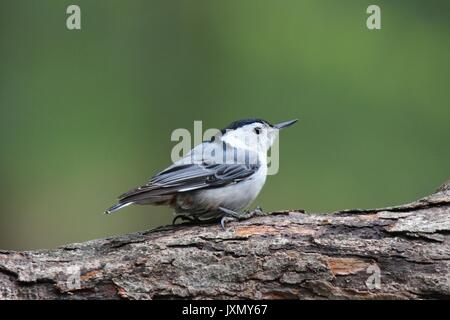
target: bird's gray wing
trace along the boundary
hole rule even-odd
[[[238,182],[254,174],[259,169],[259,164],[182,164],[173,166],[156,175],[145,185],[121,195],[118,200],[129,202],[143,200],[154,197],[158,197],[177,193],[209,188],[215,188]]]

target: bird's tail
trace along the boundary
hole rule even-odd
[[[110,214],[127,206],[133,204],[133,202],[119,202],[108,209],[104,212],[106,214]]]

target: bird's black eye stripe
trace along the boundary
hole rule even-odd
[[[261,132],[261,128],[257,127],[258,128],[254,128],[254,132],[257,134],[260,134]]]

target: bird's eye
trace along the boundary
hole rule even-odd
[[[261,128],[257,127],[258,128],[254,128],[254,132],[259,135],[261,132]]]

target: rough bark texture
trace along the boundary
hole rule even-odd
[[[0,251],[0,299],[153,299],[181,298],[266,299],[326,299],[330,298],[373,299],[391,298],[408,299],[450,298],[450,188],[448,182],[434,194],[409,204],[379,209],[341,211],[330,214],[313,214],[296,211],[275,212],[270,215],[230,224],[227,231],[222,231],[217,224],[212,225],[163,227],[154,230],[105,239],[67,245],[54,250],[20,252]]]

